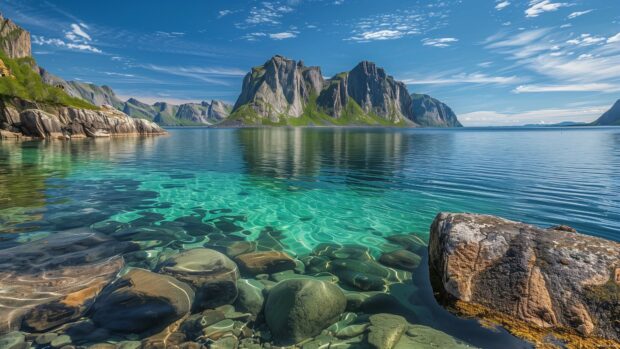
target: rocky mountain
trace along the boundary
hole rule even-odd
[[[412,111],[416,121],[420,125],[424,127],[462,127],[462,124],[458,120],[456,115],[449,106],[436,99],[424,94],[414,94],[411,95],[412,101]]]
[[[388,125],[411,126],[461,127],[453,112],[444,104],[436,100],[419,101],[416,95],[410,95],[405,84],[396,80],[383,69],[368,61],[361,62],[349,72],[340,73],[329,79],[323,79],[320,67],[306,67],[302,61],[295,61],[278,55],[273,57],[264,64],[254,68],[245,76],[241,94],[235,104],[231,117],[223,125]]]
[[[0,13],[0,48],[9,58],[13,59],[31,57],[31,46],[30,33],[17,25],[9,19],[5,19]]]
[[[615,102],[615,103],[611,108],[595,121],[591,124],[597,126],[620,126],[620,99]]]

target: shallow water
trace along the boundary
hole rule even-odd
[[[148,138],[124,138],[46,142],[0,143],[0,250],[42,237],[52,232],[90,226],[105,233],[106,222],[124,223],[134,228],[159,227],[158,233],[140,234],[131,237],[147,250],[184,249],[203,245],[216,237],[255,240],[270,236],[272,242],[294,255],[303,255],[320,243],[361,244],[369,247],[376,256],[386,244],[385,236],[414,232],[426,235],[434,216],[441,211],[488,213],[543,226],[567,224],[584,233],[620,241],[620,128],[505,128],[501,129],[421,130],[346,128],[196,129],[169,129],[169,136]],[[458,321],[435,305],[426,282],[414,274],[413,287],[399,291],[411,304],[411,319],[446,331],[475,345],[487,347],[523,347],[522,343],[501,332],[493,334],[472,322]]]

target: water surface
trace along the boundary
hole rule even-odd
[[[417,232],[426,236],[434,216],[441,211],[488,213],[543,226],[567,224],[584,233],[620,241],[620,128],[521,128],[445,130],[435,129],[318,128],[228,129],[169,129],[168,137],[91,139],[66,142],[56,141],[0,143],[0,250],[58,231],[90,226],[103,232],[109,222],[137,227],[160,227],[160,234],[144,234],[139,240],[144,249],[177,250],[200,246],[216,237],[212,231],[205,231],[205,226],[213,227],[223,237],[252,240],[264,237],[266,231],[279,231],[278,244],[293,255],[304,255],[319,243],[362,244],[379,254],[387,235]],[[404,292],[416,320],[447,331],[473,344],[489,347],[520,347],[524,344],[499,333],[494,337],[471,323],[456,322],[435,305],[425,282],[414,278],[414,286]]]

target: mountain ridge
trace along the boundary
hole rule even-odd
[[[620,99],[618,99],[613,106],[592,123],[592,125],[597,126],[620,126]]]
[[[351,70],[337,74],[327,79],[323,77],[320,66],[304,66],[303,61],[296,61],[276,54],[262,65],[255,67],[244,77],[242,91],[233,108],[230,118],[224,122],[222,126],[283,125],[297,126],[310,125],[366,125],[389,126],[434,127],[462,127],[455,114],[447,105],[435,99],[420,101],[410,94],[405,84],[396,80],[382,68],[369,61],[362,61]]]

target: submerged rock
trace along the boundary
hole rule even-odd
[[[202,248],[188,250],[172,256],[159,265],[159,269],[162,274],[169,275],[179,280],[190,284],[196,291],[196,302],[195,306],[199,308],[213,308],[225,304],[231,304],[237,298],[237,289],[236,285],[239,274],[237,266],[234,262],[223,254],[214,250]]]
[[[286,270],[295,269],[296,264],[292,257],[284,252],[278,251],[267,251],[263,252],[255,252],[237,255],[236,260],[243,271],[249,274],[255,275],[260,274],[269,274],[279,272]]]
[[[99,326],[116,332],[132,333],[157,332],[190,312],[194,298],[194,293],[190,286],[169,276],[157,274],[143,269],[131,269],[130,271],[105,289],[97,300],[93,308],[92,320]]]
[[[72,321],[84,315],[102,289],[114,279],[124,264],[120,254],[132,249],[133,245],[129,243],[119,243],[105,236],[94,233],[87,229],[81,229],[51,234],[47,237],[11,248],[0,250],[0,323],[0,334],[21,328],[40,332]]]
[[[402,335],[406,331],[407,322],[403,317],[389,314],[376,314],[369,317],[370,323],[368,341],[373,348],[380,349],[392,349],[399,341]]]
[[[543,342],[549,332],[553,333],[562,332],[561,338],[566,341],[596,341],[595,336],[620,341],[620,324],[617,320],[620,312],[620,243],[571,232],[566,229],[544,229],[491,216],[482,215],[441,213],[435,219],[431,228],[429,251],[429,262],[434,289],[442,294],[442,300],[451,304],[460,312],[470,315],[477,315],[503,324],[510,330],[530,331],[529,335]]]
[[[406,250],[397,250],[391,252],[383,253],[379,260],[384,265],[392,267],[411,271],[419,265],[421,261],[421,257],[413,252]]]
[[[345,296],[338,286],[331,283],[310,279],[290,279],[278,283],[269,293],[265,306],[265,319],[277,342],[281,344],[294,344],[306,339],[317,335],[325,328],[336,322],[345,309],[347,301]]]

